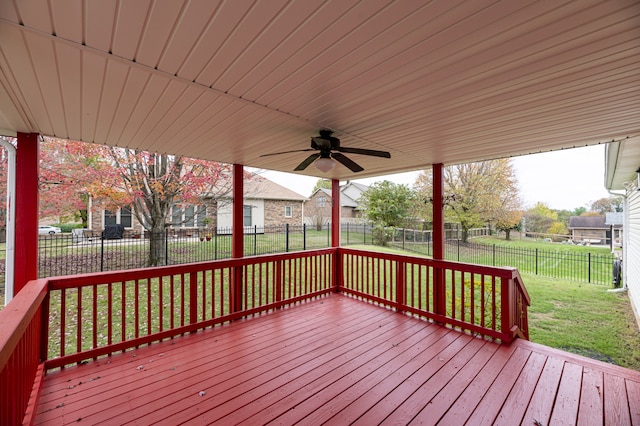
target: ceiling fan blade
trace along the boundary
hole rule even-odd
[[[298,152],[315,151],[315,149],[311,148],[307,148],[309,149],[301,149],[297,150],[285,151],[273,153],[265,154],[259,156],[261,157],[265,157],[270,156],[283,154],[290,153]]]
[[[304,170],[312,163],[318,158],[319,158],[321,154],[319,153],[315,153],[317,154],[312,154],[308,157],[293,170],[296,171],[300,171]]]
[[[335,152],[331,154],[332,158],[339,162],[354,172],[359,172],[364,170],[362,167],[344,155],[340,153],[335,153]]]
[[[390,152],[365,149],[355,148],[344,147],[340,147],[336,149],[337,151],[348,153],[366,155],[387,158],[391,158]]]

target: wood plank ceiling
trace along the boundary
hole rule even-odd
[[[321,127],[333,130],[344,146],[390,151],[392,159],[349,155],[366,169],[356,175],[341,165],[326,175],[309,166],[305,174],[345,179],[426,168],[435,163],[453,164],[607,142],[640,135],[640,2],[632,0],[529,1],[323,0],[216,1],[138,0],[65,1],[33,0],[2,0],[0,7],[0,127],[6,135],[17,131],[176,154],[289,172],[310,153],[300,152],[260,158],[269,152],[306,149]]]

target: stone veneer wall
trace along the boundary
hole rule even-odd
[[[302,226],[302,201],[276,200],[265,200],[264,209],[264,225],[267,226],[283,225],[288,223],[293,226]],[[285,206],[292,206],[292,217],[285,217]]]

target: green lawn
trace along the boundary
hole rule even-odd
[[[640,371],[640,334],[627,294],[611,292],[598,286],[525,274],[521,274],[532,300],[529,316],[530,339],[535,342],[574,353],[635,369]]]

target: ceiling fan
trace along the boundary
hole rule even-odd
[[[333,131],[327,130],[319,130],[320,136],[311,137],[311,148],[273,153],[269,154],[261,155],[261,157],[276,155],[295,152],[320,151],[310,155],[295,168],[294,171],[300,171],[304,170],[311,164],[315,162],[315,166],[321,171],[326,173],[335,167],[335,160],[348,168],[353,172],[359,172],[364,170],[361,166],[343,154],[344,153],[366,155],[387,158],[391,158],[390,152],[356,148],[340,147],[340,139],[332,136]]]

